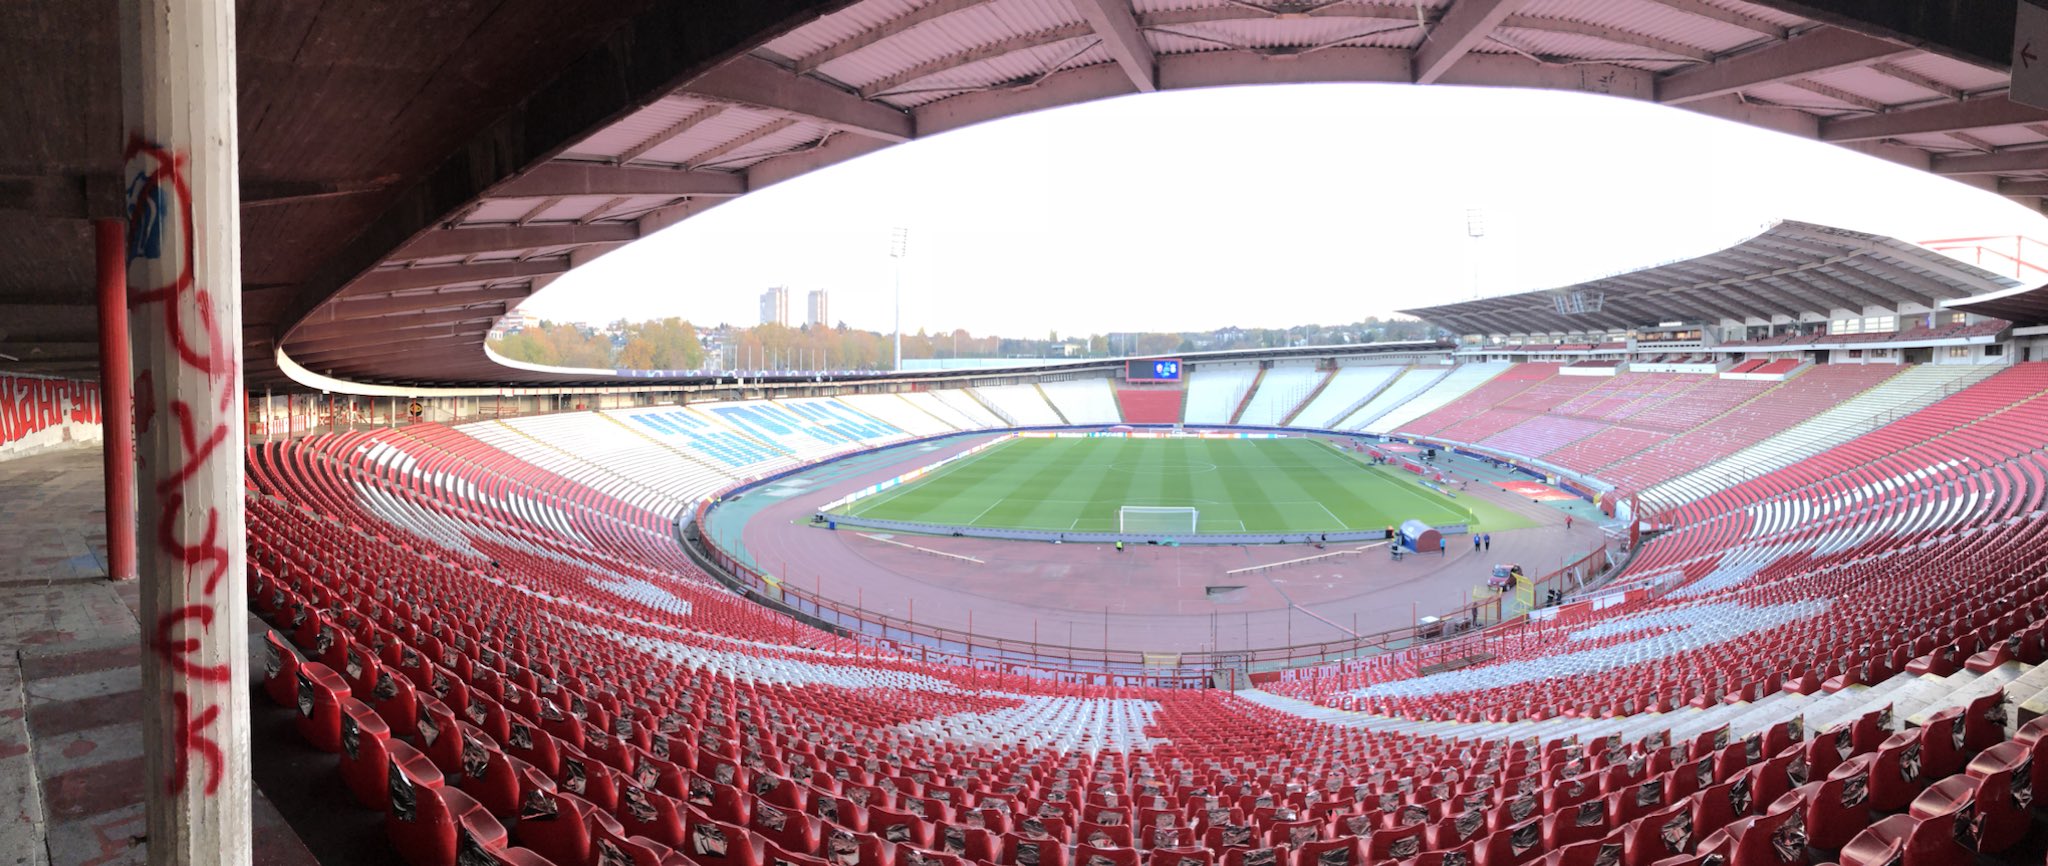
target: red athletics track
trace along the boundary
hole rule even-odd
[[[1450,537],[1450,555],[1419,555],[1392,562],[1385,549],[1228,577],[1225,571],[1358,546],[1332,543],[1324,552],[1307,545],[1132,547],[1120,555],[1108,544],[1051,543],[910,535],[890,536],[902,542],[985,560],[980,566],[864,538],[866,530],[813,528],[808,522],[817,505],[977,444],[987,437],[961,437],[933,450],[903,449],[901,461],[811,488],[765,508],[747,524],[742,537],[758,563],[796,587],[917,623],[967,631],[980,635],[1072,645],[1076,648],[1163,652],[1259,648],[1345,639],[1350,635],[1295,607],[1362,634],[1410,625],[1415,614],[1441,613],[1465,604],[1496,562],[1518,562],[1531,574],[1543,574],[1601,542],[1602,533],[1584,522],[1567,534],[1561,513],[1480,483],[1467,492],[1529,516],[1540,525],[1495,533],[1492,551],[1475,554],[1467,536]],[[1242,585],[1244,589],[1226,604],[1209,600],[1204,589],[1212,585]]]

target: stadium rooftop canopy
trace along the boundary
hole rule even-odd
[[[1694,323],[1826,320],[1837,310],[1863,311],[1868,307],[1895,309],[1912,304],[1931,309],[1942,303],[2007,290],[2018,282],[1917,245],[1884,236],[1789,220],[1777,222],[1758,235],[1720,251],[1567,286],[1401,311],[1460,333],[1535,333],[1608,331],[1650,326],[1667,321]]]
[[[746,192],[896,143],[1007,115],[1134,92],[1236,84],[1343,81],[1536,87],[1598,93],[1671,105],[1851,148],[2038,203],[2048,192],[2048,113],[2006,99],[2014,3],[1925,3],[1908,0],[947,0],[744,0],[692,3],[503,3],[467,0],[340,12],[313,0],[276,0],[239,21],[245,350],[250,385],[280,383],[279,348],[316,373],[381,382],[544,382],[557,376],[496,365],[481,350],[493,321],[570,267]],[[21,122],[0,125],[0,351],[24,360],[8,370],[91,374],[94,326],[89,217],[120,215],[121,161],[116,17],[74,0],[23,6],[16,26],[0,29],[0,54]]]

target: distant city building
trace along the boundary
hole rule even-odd
[[[501,336],[522,331],[527,328],[538,327],[541,321],[538,317],[518,312],[513,312],[499,318],[491,330],[491,336]]]
[[[806,324],[816,327],[829,327],[829,301],[828,292],[822,288],[808,292]]]
[[[763,325],[776,325],[787,326],[789,322],[789,290],[785,287],[774,287],[769,289],[760,296],[760,320]]]

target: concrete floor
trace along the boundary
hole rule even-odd
[[[107,582],[103,560],[105,542],[100,449],[93,447],[47,453],[0,462],[0,866],[104,866],[145,862],[146,848],[142,778],[139,607],[138,585]],[[260,789],[253,806],[256,863],[294,865],[319,863]],[[257,719],[260,762],[265,727],[275,734],[275,720]]]

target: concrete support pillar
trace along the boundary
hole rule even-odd
[[[252,860],[248,657],[244,547],[244,413],[238,201],[235,3],[231,0],[121,0],[128,226],[127,273],[139,462],[139,563],[145,660],[142,666],[144,777],[135,781],[147,792],[148,863],[243,866]]]
[[[126,285],[125,224],[119,219],[100,219],[94,221],[98,288],[101,415],[102,419],[108,578],[125,582],[137,578],[135,459],[132,388],[133,377],[129,354],[128,317]]]

